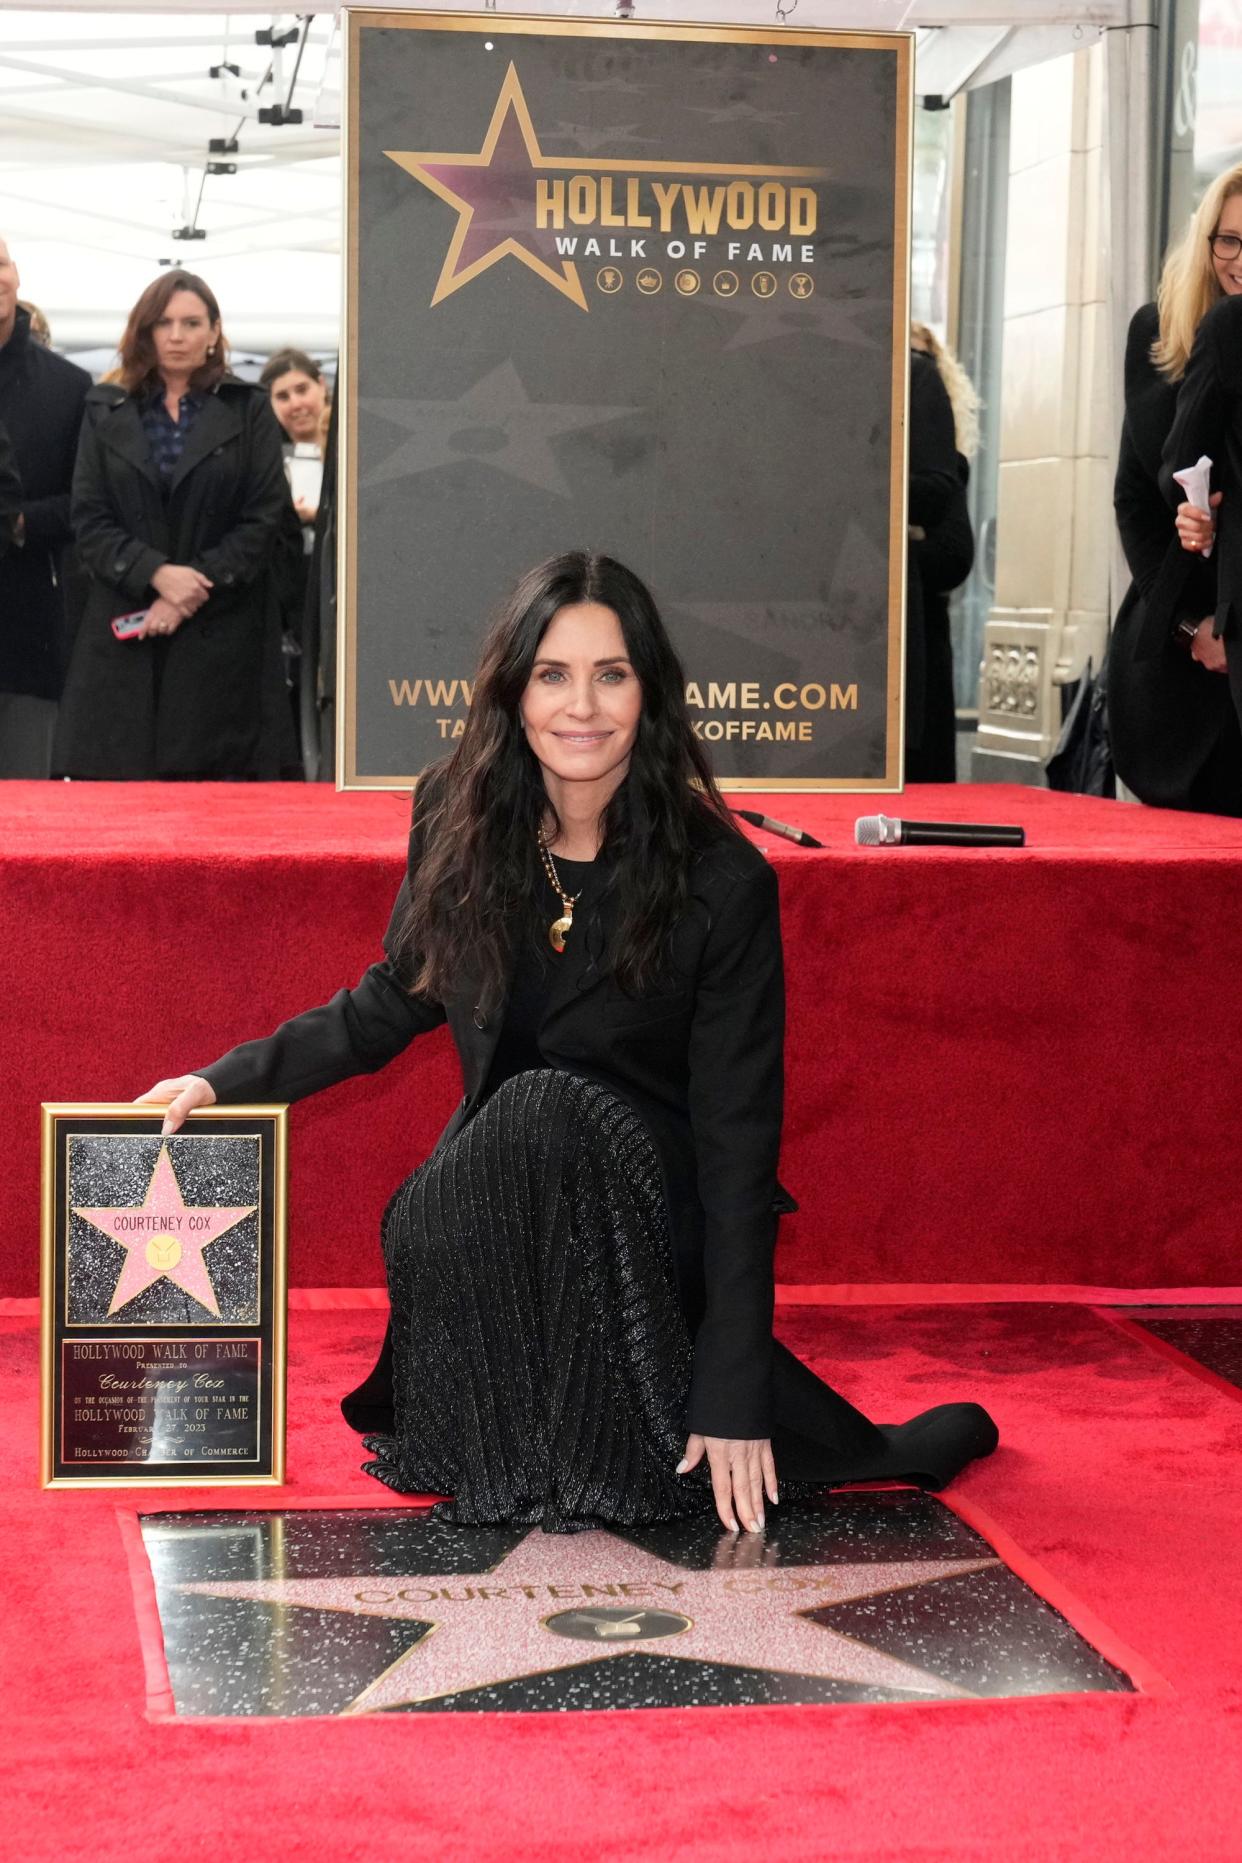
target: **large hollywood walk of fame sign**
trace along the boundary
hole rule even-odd
[[[912,53],[907,35],[432,13],[349,10],[347,39],[348,272],[340,402],[344,461],[339,779],[347,787],[401,786],[451,749],[466,725],[476,651],[486,622],[525,568],[559,551],[584,547],[617,556],[649,582],[686,666],[689,713],[721,776],[737,788],[899,788],[906,543],[904,426],[908,348],[908,212]]]
[[[918,1701],[1129,1689],[1130,1681],[998,1558],[992,1546],[941,1502],[915,1492],[876,1492],[782,1505],[763,1536],[724,1536],[713,1516],[624,1531],[553,1535],[521,1528],[457,1528],[416,1509],[145,1516],[143,1535],[155,1585],[175,1713],[288,1716],[494,1710],[549,1711],[799,1703]]]
[[[286,1115],[282,1107],[204,1109],[169,1139],[160,1137],[162,1115],[131,1106],[50,1105],[43,1108],[42,1341],[41,1473],[44,1485],[279,1483],[284,1477]]]

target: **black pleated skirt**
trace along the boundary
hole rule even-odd
[[[599,1085],[562,1071],[541,1068],[505,1080],[463,1130],[405,1181],[384,1212],[383,1243],[391,1306],[393,1433],[367,1437],[368,1471],[397,1491],[452,1495],[435,1512],[457,1524],[525,1524],[559,1532],[671,1520],[714,1508],[706,1460],[683,1477],[674,1472],[684,1453],[693,1343],[678,1298],[659,1159],[645,1126],[627,1105]],[[785,1380],[801,1434],[789,1437],[797,1482],[776,1463],[782,1495],[805,1494],[837,1480],[912,1478],[936,1487],[996,1443],[995,1427],[976,1404],[943,1405],[901,1426],[876,1426],[792,1359]]]
[[[367,1470],[400,1491],[452,1494],[437,1512],[461,1524],[537,1524],[550,1531],[666,1520],[711,1508],[710,1484],[703,1470],[674,1474],[685,1447],[684,1415],[692,1365],[691,1340],[678,1301],[659,1163],[651,1139],[633,1111],[599,1085],[564,1072],[545,1069],[518,1074],[500,1086],[461,1133],[405,1181],[388,1206],[382,1232],[392,1313],[394,1436],[367,1439],[377,1458]]]

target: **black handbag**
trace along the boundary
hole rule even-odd
[[[1046,775],[1049,788],[1059,791],[1111,798],[1116,797],[1116,778],[1109,733],[1106,696],[1107,651],[1099,672],[1093,676],[1091,660],[1080,682],[1054,752],[1046,764]]]

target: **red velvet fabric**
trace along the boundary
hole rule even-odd
[[[831,794],[736,797],[808,828],[828,844],[815,853],[757,831],[780,873],[789,982],[788,1115],[782,1174],[803,1210],[783,1223],[777,1274],[782,1283],[1033,1282],[1152,1287],[1236,1282],[1239,1185],[1235,1075],[1242,1046],[1242,823],[1031,791],[1024,788],[909,789],[901,799]],[[37,1284],[39,1101],[130,1099],[162,1074],[189,1071],[353,980],[374,956],[402,867],[408,804],[390,793],[339,795],[318,786],[11,784],[0,785],[0,994],[7,1030],[0,1096],[7,1168],[0,1176],[0,1293],[33,1294]],[[427,1152],[460,1092],[455,1061],[443,1034],[419,1043],[381,1076],[356,1080],[297,1108],[292,1116],[290,1270],[295,1285],[359,1285],[381,1280],[377,1220],[390,1190]],[[878,807],[915,818],[1015,820],[1028,828],[1025,850],[856,849],[852,821]]]
[[[1003,1447],[957,1483],[950,1498],[1009,1537],[997,1543],[1019,1570],[1035,1560],[1073,1620],[1104,1627],[1164,1682],[1164,1692],[905,1704],[514,1716],[374,1716],[332,1721],[151,1722],[143,1712],[160,1664],[145,1670],[135,1591],[118,1514],[196,1508],[397,1503],[357,1472],[358,1442],[341,1424],[334,1398],[368,1363],[384,1321],[381,1311],[295,1311],[291,1317],[290,1486],[287,1490],[36,1491],[37,1322],[0,1319],[0,1575],[5,1611],[0,1687],[6,1718],[0,1757],[7,1851],[24,1863],[121,1863],[135,1857],[229,1863],[295,1856],[305,1863],[372,1863],[387,1857],[505,1863],[585,1857],[747,1863],[757,1855],[880,1863],[1064,1863],[1237,1858],[1242,1770],[1236,1628],[1242,1617],[1242,1489],[1237,1480],[1242,1397],[1205,1381],[1108,1320],[1080,1307],[972,1308],[801,1309],[777,1317],[786,1341],[871,1414],[895,1418],[947,1396],[975,1396],[999,1418]]]

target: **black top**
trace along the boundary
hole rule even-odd
[[[694,1368],[685,1426],[705,1434],[752,1439],[771,1436],[774,1423],[796,1430],[807,1374],[772,1338],[778,1151],[781,1126],[784,1004],[777,876],[755,847],[705,812],[686,875],[689,898],[672,934],[668,980],[636,993],[623,988],[607,956],[621,906],[600,872],[595,901],[579,903],[564,954],[551,959],[556,973],[537,1041],[544,1065],[573,1072],[612,1091],[644,1119],[660,1159],[679,1296],[694,1342]],[[445,772],[433,768],[418,782],[406,877],[386,936],[386,957],[371,966],[357,985],[195,1072],[208,1078],[221,1104],[292,1100],[392,1061],[419,1036],[448,1023],[461,1061],[463,1096],[440,1141],[451,1140],[477,1112],[503,1025],[481,999],[482,981],[463,952],[459,976],[441,1002],[410,992],[410,957],[399,941],[408,910],[409,873],[417,871]],[[777,1448],[792,1479],[800,1466],[796,1443],[783,1435]]]
[[[544,931],[538,939],[524,939],[516,956],[504,1019],[483,1096],[488,1098],[504,1081],[520,1073],[547,1065],[539,1046],[539,1035],[563,956],[554,951]],[[555,857],[555,866],[567,894],[575,898],[576,911],[587,902],[582,897],[592,878],[596,864]],[[539,904],[541,919],[545,902],[548,908],[547,925],[562,914],[560,896],[554,892],[545,873]],[[575,929],[581,938],[584,929],[580,915]]]
[[[1219,516],[1215,558],[1218,567],[1214,632],[1237,643],[1242,612],[1242,523],[1238,512],[1242,499],[1242,297],[1224,297],[1209,309],[1200,323],[1177,398],[1176,414],[1165,446],[1160,484],[1167,501],[1175,508],[1182,501],[1182,490],[1173,482],[1172,474],[1205,453],[1213,460],[1212,489],[1225,493]]]
[[[1170,510],[1160,487],[1161,457],[1178,409],[1178,387],[1157,368],[1150,351],[1160,332],[1157,305],[1141,306],[1130,323],[1125,360],[1125,410],[1114,489],[1114,506],[1121,543],[1139,595],[1155,604],[1156,647],[1172,635],[1180,618],[1202,619],[1213,612],[1216,596],[1216,564],[1181,550]],[[1183,458],[1180,465],[1193,464],[1192,458]]]

